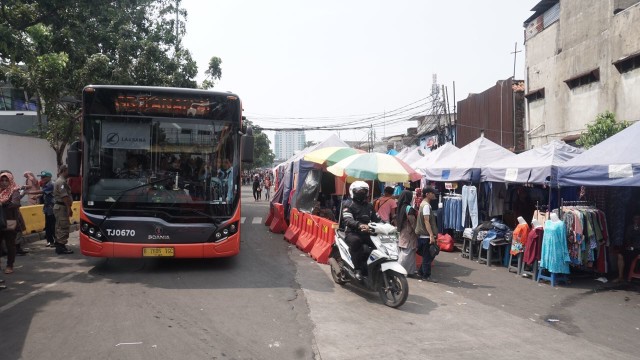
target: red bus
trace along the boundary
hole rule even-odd
[[[236,94],[192,89],[127,86],[91,85],[84,88],[81,139],[70,147],[67,160],[70,176],[81,176],[82,184],[80,224],[80,248],[83,255],[98,257],[161,257],[194,258],[227,257],[238,254],[240,245],[240,163],[253,161],[253,132],[242,125],[242,103]]]

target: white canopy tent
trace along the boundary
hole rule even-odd
[[[460,149],[454,145],[450,143],[445,143],[445,144],[434,150],[430,152],[423,157],[417,161],[410,165],[420,173],[424,175],[425,173],[425,169],[432,166],[442,159],[454,153]]]
[[[450,155],[438,161],[430,167],[424,169],[424,175],[427,180],[444,182],[457,181],[472,181],[475,176],[471,176],[479,173],[481,168],[491,162],[515,156],[512,152],[482,136]]]
[[[518,183],[549,184],[556,186],[558,166],[575,157],[583,152],[583,150],[569,145],[559,140],[556,140],[541,147],[535,148],[514,156],[489,163],[481,170],[481,179],[484,181]]]

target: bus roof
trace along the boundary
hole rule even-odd
[[[150,91],[160,93],[175,93],[192,94],[209,95],[228,96],[232,96],[239,97],[236,94],[229,91],[217,91],[200,89],[171,87],[147,86],[123,85],[95,85],[91,84],[84,87],[83,91],[88,88],[101,89],[123,90],[138,91]]]

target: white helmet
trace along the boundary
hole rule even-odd
[[[369,186],[366,182],[362,181],[354,181],[350,186],[349,190],[351,198],[358,201],[362,201],[362,200],[366,199],[369,190]],[[356,199],[356,196],[354,196],[354,193],[364,193],[364,198]]]

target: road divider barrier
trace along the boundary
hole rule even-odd
[[[43,211],[43,205],[29,205],[20,207],[20,212],[24,220],[26,229],[23,233],[28,234],[35,233],[44,231],[45,227],[45,217]],[[71,224],[78,224],[80,221],[80,201],[74,201],[72,204],[73,215],[69,218]]]
[[[304,212],[303,219],[303,223],[302,230],[296,242],[296,246],[303,252],[307,253],[311,250],[314,245],[317,238],[318,234],[319,225],[317,221],[318,217]]]
[[[331,250],[335,242],[335,230],[338,226],[338,224],[328,219],[322,218],[318,218],[319,228],[318,235],[314,245],[309,253],[309,255],[319,263],[326,264],[328,263],[328,258],[331,252]]]
[[[273,203],[274,211],[272,222],[269,226],[269,230],[274,233],[284,233],[287,228],[287,225],[284,214],[284,208],[283,204],[277,203]]]
[[[284,234],[284,238],[289,242],[293,244],[296,244],[301,231],[302,227],[303,214],[299,212],[297,208],[292,208],[290,214],[290,222],[288,227]]]

